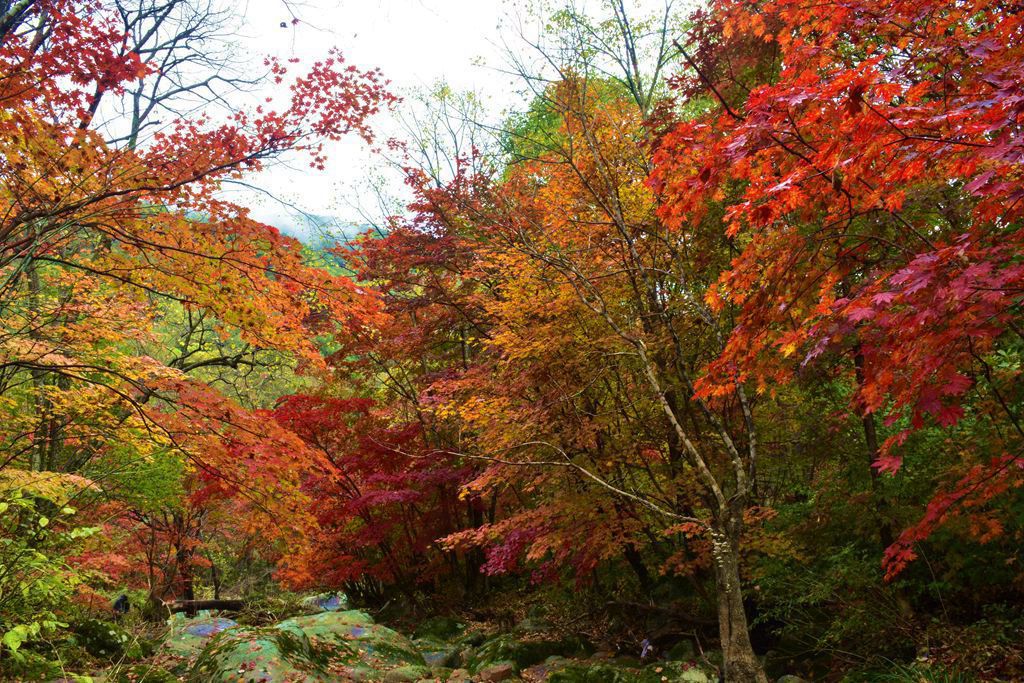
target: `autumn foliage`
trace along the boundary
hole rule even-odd
[[[701,44],[691,73],[679,83],[684,90],[710,92],[719,102],[714,115],[677,125],[662,138],[651,183],[662,194],[661,218],[682,230],[712,202],[723,202],[726,235],[743,248],[707,295],[713,307],[735,306],[740,321],[725,350],[696,389],[713,396],[724,377],[738,371],[763,388],[784,382],[828,352],[856,356],[860,369],[852,407],[863,414],[878,415],[891,429],[871,464],[881,472],[896,472],[902,464],[901,447],[912,432],[930,424],[951,429],[964,417],[964,400],[977,388],[996,404],[983,408],[1015,423],[1014,411],[1002,396],[986,357],[1019,337],[1019,298],[1024,272],[1017,256],[1021,251],[1018,117],[1021,105],[1018,74],[1020,18],[999,3],[930,4],[917,2],[844,3],[827,12],[804,13],[798,3],[777,2],[755,8],[745,3],[722,3],[704,25]],[[931,502],[922,521],[908,529],[886,553],[890,577],[915,556],[913,547],[950,514],[979,508],[1000,492],[1021,484],[1020,442],[1012,436]],[[771,74],[742,97],[737,93],[759,73]]]
[[[249,217],[247,209],[222,199],[221,187],[287,152],[304,156],[313,167],[323,166],[324,144],[350,134],[371,139],[367,118],[393,101],[377,71],[357,71],[335,53],[308,67],[267,60],[269,78],[287,88],[287,100],[235,111],[226,118],[203,113],[167,122],[140,138],[138,116],[128,137],[107,138],[99,123],[101,105],[150,78],[175,76],[159,72],[159,48],[137,53],[129,48],[128,16],[101,2],[42,0],[12,6],[0,26],[0,145],[4,148],[0,165],[0,276],[3,454],[0,467],[84,474],[95,482],[84,497],[102,499],[98,507],[86,506],[80,518],[103,524],[109,536],[90,539],[78,558],[115,578],[127,564],[155,598],[191,597],[193,564],[202,565],[199,550],[217,522],[244,538],[261,536],[265,556],[273,559],[303,546],[314,524],[302,478],[326,467],[319,454],[264,414],[241,405],[242,395],[211,382],[214,369],[263,368],[264,358],[312,375],[325,368],[320,345],[355,331],[375,316],[376,303],[358,295],[352,281],[311,265],[299,242]],[[172,3],[158,15],[139,14],[139,23],[163,20],[175,10]],[[147,485],[173,472],[181,479],[147,490]],[[102,542],[123,541],[118,554]]]
[[[636,20],[617,2],[598,21],[568,6],[544,24],[539,75],[513,59],[532,101],[496,126],[443,117],[473,102],[439,88],[433,128],[390,143],[412,200],[355,242],[317,251],[255,220],[222,189],[285,156],[323,170],[327,145],[350,135],[372,143],[371,117],[398,104],[379,72],[352,68],[337,51],[308,67],[267,59],[265,78],[289,96],[227,113],[212,110],[117,137],[98,122],[104,106],[160,72],[102,1],[38,0],[3,16],[0,36],[0,474],[64,509],[71,485],[82,492],[81,523],[102,531],[58,550],[88,580],[72,586],[84,600],[116,582],[144,586],[154,598],[179,599],[265,567],[291,589],[342,589],[368,604],[477,606],[508,586],[525,594],[560,588],[586,617],[635,636],[609,615],[619,605],[663,605],[679,620],[665,638],[691,632],[722,649],[725,681],[767,681],[761,650],[786,650],[822,677],[923,655],[992,677],[1024,675],[1018,648],[961,646],[996,624],[1021,624],[1024,365],[1024,186],[1021,133],[1024,12],[1001,0],[849,0],[812,5],[794,0],[716,0],[692,15]]]
[[[1021,264],[1019,134],[1019,16],[1002,3],[851,2],[810,9],[798,2],[723,2],[693,16],[691,30],[670,49],[677,68],[666,100],[656,102],[632,79],[602,79],[569,64],[535,96],[533,115],[507,133],[511,162],[497,166],[476,147],[452,153],[449,177],[416,166],[406,170],[417,199],[383,238],[368,238],[350,259],[382,299],[387,323],[345,351],[343,376],[374,377],[374,410],[419,432],[416,446],[384,437],[415,472],[423,459],[463,465],[462,494],[487,501],[486,514],[440,541],[441,552],[482,551],[480,569],[487,574],[521,573],[536,581],[587,581],[600,567],[621,562],[646,587],[654,574],[702,576],[729,571],[730,554],[761,567],[814,554],[814,537],[780,534],[776,514],[798,495],[783,486],[813,453],[833,452],[834,466],[813,465],[810,486],[853,486],[861,491],[816,518],[819,530],[840,533],[844,506],[853,505],[877,575],[904,618],[912,611],[901,583],[924,543],[990,545],[1020,529],[1013,517],[1022,476],[1019,379]],[[736,680],[758,679],[737,641]],[[894,494],[905,475],[920,498],[912,505]],[[824,423],[811,407],[833,391]]]

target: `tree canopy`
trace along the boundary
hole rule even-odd
[[[219,48],[227,10],[196,0],[29,0],[0,3],[0,670],[24,676],[81,617],[121,586],[143,590],[149,605],[265,589],[268,577],[289,590],[341,590],[362,603],[441,611],[498,603],[506,592],[577,610],[611,642],[635,628],[609,616],[614,604],[658,606],[720,650],[724,681],[767,681],[765,651],[822,680],[861,680],[896,662],[996,681],[1024,676],[1022,593],[1024,292],[1022,12],[1004,0],[845,0],[812,5],[794,0],[716,0],[687,15],[670,2],[652,16],[616,0],[585,9],[571,3],[541,15],[540,35],[509,49],[508,70],[528,96],[523,108],[490,120],[478,97],[443,85],[403,103],[378,70],[350,65],[336,49],[309,65],[266,58],[260,76],[243,75]],[[308,246],[255,219],[223,190],[286,158],[322,171],[333,142],[360,139],[401,172],[412,200],[353,243]],[[405,137],[378,142],[374,121],[404,111]],[[242,89],[254,82],[274,82],[281,97],[246,107]]]

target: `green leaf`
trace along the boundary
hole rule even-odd
[[[12,651],[17,651],[20,646],[24,641],[27,629],[23,625],[19,625],[5,633],[2,640],[3,644],[7,646]]]
[[[86,538],[95,535],[101,531],[100,527],[80,527],[72,529],[68,534],[68,537],[72,539]]]

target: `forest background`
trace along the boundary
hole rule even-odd
[[[16,677],[55,658],[74,625],[130,586],[150,604],[227,595],[254,600],[276,590],[340,589],[367,606],[401,600],[411,611],[514,610],[533,603],[608,642],[635,643],[644,635],[627,610],[659,609],[721,649],[726,680],[765,681],[761,654],[770,649],[832,677],[917,661],[990,679],[1024,676],[1021,648],[1024,298],[1021,8],[999,0],[716,1],[703,8],[639,8],[617,1],[517,8],[532,21],[503,23],[504,77],[528,95],[527,105],[494,118],[477,94],[443,85],[398,94],[372,65],[351,66],[337,50],[311,63],[270,57],[254,66],[230,50],[231,10],[197,0],[3,0],[0,11],[0,667]],[[396,210],[387,185],[366,183],[378,208],[358,240],[301,242],[258,220],[233,192],[276,163],[307,163],[314,174],[338,140],[354,140],[405,182],[409,198]],[[282,0],[283,30],[303,25],[302,9]],[[276,95],[252,103],[252,89],[270,82]]]

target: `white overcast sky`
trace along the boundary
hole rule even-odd
[[[330,47],[339,47],[348,62],[362,68],[380,68],[396,93],[404,96],[414,89],[425,89],[442,80],[457,90],[471,90],[480,94],[495,114],[518,103],[509,81],[491,67],[502,62],[498,30],[499,18],[513,9],[509,0],[302,0],[294,5],[300,21],[292,27],[288,10],[280,0],[250,0],[238,6],[244,20],[238,37],[239,49],[257,63],[268,53],[284,59],[298,56],[306,65],[325,55]],[[354,140],[331,146],[327,171],[316,172],[297,159],[294,166],[276,165],[254,181],[276,197],[312,214],[333,216],[344,222],[363,222],[356,205],[367,207],[373,213],[374,204],[368,175],[384,172],[382,160],[373,158],[361,141]],[[252,207],[255,217],[287,229],[293,211],[276,200],[250,192],[237,195],[237,200]],[[395,123],[384,116],[375,126],[385,135],[396,133]],[[391,183],[395,193],[401,192],[400,183]]]

